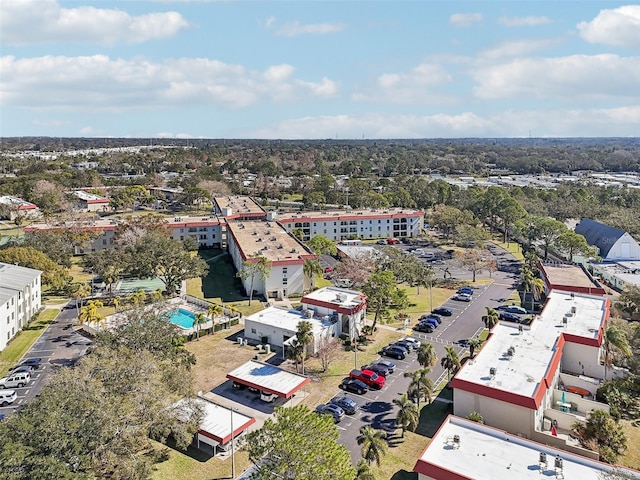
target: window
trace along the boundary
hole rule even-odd
[[[282,270],[283,275],[286,275],[288,271],[288,267],[283,267]]]
[[[283,285],[287,285],[288,284],[288,280],[287,278],[283,278],[282,283]]]
[[[107,245],[107,239],[102,239],[102,245]]]
[[[256,329],[254,328],[252,328],[251,331],[252,334],[256,334]]]

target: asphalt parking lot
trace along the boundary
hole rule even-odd
[[[471,338],[484,328],[482,316],[486,314],[486,307],[495,308],[503,303],[517,286],[519,271],[519,263],[509,253],[490,244],[489,249],[494,257],[499,263],[499,270],[492,274],[493,283],[475,289],[471,302],[456,301],[450,298],[442,306],[453,309],[450,317],[442,316],[442,322],[431,334],[412,332],[411,336],[423,342],[430,342],[435,348],[439,360],[445,355],[445,346],[453,346],[461,358],[467,348],[460,341]],[[410,352],[405,360],[389,359],[397,365],[396,371],[388,376],[384,389],[371,391],[363,395],[346,394],[362,406],[354,416],[346,416],[337,425],[341,432],[341,441],[350,451],[352,460],[355,464],[361,456],[360,446],[356,444],[361,427],[368,425],[387,431],[388,435],[394,435],[396,431],[395,424],[396,408],[393,404],[393,400],[406,392],[411,380],[404,377],[403,373],[415,371],[421,368],[417,361],[415,352]],[[439,361],[432,369],[429,376],[435,383],[445,377],[446,374]],[[471,272],[453,269],[449,271],[455,278],[471,280]],[[345,394],[336,385],[335,395]],[[435,265],[437,274],[441,265]],[[454,263],[449,259],[445,265]]]
[[[49,373],[59,367],[71,365],[84,354],[91,341],[73,330],[72,323],[75,316],[75,309],[62,310],[32,347],[18,363],[28,358],[34,358],[38,357],[42,359],[40,367],[33,372],[31,381],[23,388],[11,388],[16,391],[18,397],[12,405],[0,408],[0,412],[6,415],[11,413],[38,395],[45,383]]]

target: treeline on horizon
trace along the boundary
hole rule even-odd
[[[179,147],[197,150],[199,156],[216,162],[232,173],[243,168],[254,173],[258,171],[268,175],[304,173],[326,173],[317,171],[318,164],[332,174],[391,176],[402,174],[427,173],[488,175],[497,172],[522,174],[567,173],[583,170],[602,172],[640,171],[640,138],[462,138],[458,139],[294,140],[123,138],[4,137],[0,139],[0,153],[11,153],[21,151],[60,152],[77,149],[131,147],[136,146]],[[150,149],[140,154],[149,155]]]

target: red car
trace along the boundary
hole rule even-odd
[[[327,273],[330,273],[334,271],[333,267],[329,266],[327,267],[325,267],[323,271],[324,271],[325,275]]]
[[[387,238],[386,241],[388,245],[392,245],[400,243],[399,242],[399,240],[395,238]]]
[[[359,370],[355,369],[350,372],[349,377],[351,379],[355,379],[359,380],[363,382],[367,385],[372,388],[379,389],[383,388],[385,384],[385,378],[369,369]]]

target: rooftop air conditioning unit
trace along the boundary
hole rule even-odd
[[[568,323],[568,318],[565,316],[562,321],[562,322],[565,327]]]
[[[571,313],[574,314],[575,314],[577,310],[576,307],[577,306],[572,306],[571,309]]]
[[[495,367],[491,367],[490,370],[490,375],[492,378],[495,377],[496,373],[497,373],[497,369]]]

